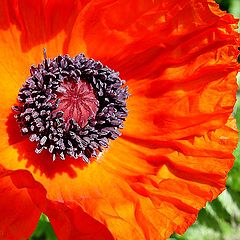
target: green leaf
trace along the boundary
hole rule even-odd
[[[57,240],[57,238],[55,234],[47,216],[43,214],[42,214],[39,221],[37,226],[33,234],[30,238],[30,240]]]

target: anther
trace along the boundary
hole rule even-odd
[[[43,52],[44,60],[46,60],[47,59],[46,48],[43,48]]]

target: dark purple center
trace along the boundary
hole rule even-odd
[[[119,74],[101,63],[101,62],[86,58],[82,53],[73,58],[66,55],[57,57],[53,59],[48,59],[44,51],[44,61],[36,66],[30,68],[30,75],[19,91],[18,98],[18,103],[13,109],[22,134],[29,136],[29,140],[37,143],[35,151],[38,155],[45,149],[51,154],[54,161],[58,158],[63,160],[68,156],[82,159],[85,163],[90,163],[90,158],[95,157],[108,146],[110,140],[114,140],[121,135],[119,129],[123,128],[123,123],[128,114],[126,106],[126,101],[129,95],[127,86],[123,86],[126,82],[119,78]]]

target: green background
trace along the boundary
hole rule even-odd
[[[202,209],[195,224],[191,226],[183,236],[173,234],[169,240],[240,240],[240,166],[240,143],[238,147],[235,151],[234,154],[236,158],[235,164],[229,175],[227,182],[227,189],[216,199],[212,202],[207,204],[206,208]],[[50,223],[45,215],[41,215],[38,225],[30,240],[55,240],[57,239],[52,228]],[[233,14],[236,17],[240,18],[240,0],[215,0],[219,3],[222,10],[226,10]],[[240,128],[240,93],[238,93],[238,100],[236,104],[234,114],[237,119],[239,130]],[[240,84],[240,73],[237,80]]]

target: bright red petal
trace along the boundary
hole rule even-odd
[[[49,202],[48,207],[45,212],[48,216],[59,240],[67,240],[71,239],[84,240],[112,240],[114,239],[109,231],[105,226],[94,219],[84,212],[78,204],[71,202],[66,202],[62,203],[58,202]]]
[[[26,239],[30,237],[36,227],[41,213],[43,209],[46,197],[45,196],[46,194],[42,187],[32,178],[31,174],[26,171],[8,171],[2,170],[0,174],[0,210],[1,214],[0,223],[0,239],[6,239],[13,240]]]

